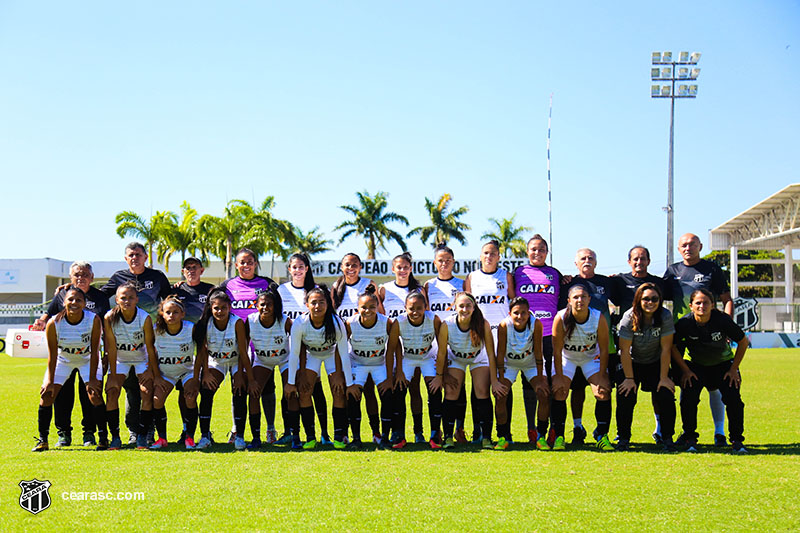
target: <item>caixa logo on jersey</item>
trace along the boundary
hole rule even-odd
[[[736,324],[744,330],[752,329],[758,323],[757,304],[757,300],[753,298],[744,298],[738,297],[734,299],[734,313],[733,317]]]
[[[19,500],[20,507],[33,514],[37,514],[50,506],[51,500],[48,490],[52,484],[48,481],[41,481],[37,479],[29,481],[24,480],[19,482],[21,493]]]

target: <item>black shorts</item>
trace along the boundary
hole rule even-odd
[[[660,369],[661,362],[658,360],[651,363],[639,363],[633,362],[634,381],[641,386],[641,390],[647,392],[656,392],[660,378]],[[621,364],[615,373],[615,381],[618,387],[624,381],[625,377]]]

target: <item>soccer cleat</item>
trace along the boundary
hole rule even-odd
[[[158,438],[150,447],[151,450],[163,450],[167,448],[168,444],[167,440],[164,438]]]
[[[691,453],[698,452],[698,447],[696,439],[690,439],[686,438],[683,442],[684,450],[687,452]]]
[[[45,439],[37,438],[37,443],[32,450],[34,452],[41,452],[49,450],[49,445],[47,440]]]
[[[392,449],[397,450],[403,449],[407,444],[407,440],[403,438],[392,445]]]
[[[195,449],[202,450],[210,448],[212,444],[212,440],[209,436],[203,435],[200,440],[195,446]]]
[[[652,433],[652,437],[656,445],[661,445],[665,444],[660,434],[656,432]]]
[[[563,436],[557,436],[552,447],[553,452],[554,451],[564,451],[566,448],[565,444],[565,440]]]
[[[111,450],[120,450],[122,447],[121,438],[118,436],[112,438],[109,444],[108,449]]]
[[[237,435],[234,442],[234,446],[236,450],[245,450],[247,446],[247,444],[244,438],[238,435]]]
[[[749,450],[744,446],[742,442],[732,442],[732,452],[735,454],[740,455],[744,455],[749,454]]]
[[[98,443],[95,440],[94,434],[92,433],[84,433],[83,436],[83,446],[85,447],[89,447],[94,446]]]
[[[607,435],[602,435],[597,441],[596,446],[599,450],[604,451],[613,451],[615,448],[611,443]]]
[[[354,439],[345,447],[349,451],[359,451],[363,449],[362,441],[359,439]]]
[[[266,435],[266,443],[269,444],[275,444],[277,441],[277,435],[276,431],[273,429],[271,430],[267,430]]]
[[[193,437],[189,436],[185,437],[185,438],[181,444],[183,444],[184,445],[186,450],[195,450],[196,448],[195,441],[194,443]]]
[[[262,445],[262,440],[258,437],[254,437],[251,441],[246,447],[247,450],[255,450],[260,449]]]
[[[65,447],[71,446],[71,433],[67,432],[59,432],[59,437],[57,442],[55,445],[56,448]]]
[[[540,437],[536,442],[536,447],[538,450],[545,451],[549,451],[551,450],[551,446],[549,445],[547,441],[544,437]]]
[[[617,451],[629,451],[631,447],[630,442],[629,440],[625,439],[620,439],[617,444],[616,447]]]
[[[179,437],[175,442],[176,445],[183,445],[185,441],[186,437],[186,435],[185,431],[186,430],[182,431]]]
[[[573,430],[573,434],[572,445],[583,445],[586,437],[587,437],[587,433],[584,427],[582,426],[575,426]]]
[[[334,439],[332,442],[334,449],[341,450],[347,448],[347,443],[342,441],[336,440]]]
[[[235,432],[229,432],[228,435],[228,439],[227,443],[230,444],[235,444],[236,438],[237,436]]]
[[[552,448],[554,444],[556,439],[556,435],[554,429],[551,428],[548,433],[547,439],[547,443],[550,448]]]
[[[374,433],[373,436],[372,440],[374,444],[376,444],[380,445],[382,438],[380,434],[378,433]]]
[[[135,446],[137,443],[137,435],[135,432],[129,431],[129,434],[128,445]]]
[[[485,438],[481,440],[481,445],[483,449],[492,449],[495,447],[494,446],[491,439],[489,438]]]
[[[726,437],[722,434],[715,434],[714,437],[714,446],[717,447],[727,447],[728,443]]]
[[[296,451],[302,451],[304,448],[302,442],[298,437],[292,439],[291,444],[291,450]]]
[[[320,444],[323,445],[331,445],[333,442],[328,434],[324,433],[321,435]]]
[[[438,450],[442,448],[442,445],[438,443],[435,439],[431,439],[429,442],[429,444],[432,450]]]
[[[279,445],[287,445],[292,444],[293,440],[292,435],[288,433],[284,433],[280,438],[276,440],[274,444]]]
[[[109,443],[107,439],[100,439],[98,444],[95,449],[97,451],[105,451],[109,449]]]
[[[529,443],[536,443],[538,440],[538,433],[536,429],[529,429],[527,433],[528,435]]]
[[[419,432],[421,433],[415,433],[415,438],[414,442],[417,444],[426,442],[426,440],[423,433]]]
[[[455,441],[456,442],[460,444],[467,444],[468,442],[464,431],[463,428],[455,431],[454,437]]]
[[[303,450],[314,450],[317,446],[317,441],[316,439],[312,439],[303,444]]]
[[[147,441],[147,445],[149,446],[153,445],[156,441],[155,436],[155,427],[151,426],[146,436]]]
[[[666,453],[674,453],[678,452],[678,449],[673,442],[664,442],[663,447],[663,451]]]
[[[435,430],[431,432],[431,435],[430,440],[434,440],[437,444],[441,444],[442,439],[442,435],[440,430]]]
[[[147,436],[146,434],[142,434],[137,436],[136,447],[137,450],[148,450]]]
[[[455,442],[453,437],[449,437],[444,440],[444,443],[442,447],[444,449],[453,449],[455,446]]]
[[[494,447],[495,450],[505,450],[509,447],[509,443],[504,437],[500,437]]]

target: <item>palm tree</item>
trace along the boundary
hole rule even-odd
[[[408,220],[403,216],[393,212],[386,212],[388,194],[379,191],[374,197],[367,192],[356,192],[359,202],[359,206],[345,205],[339,207],[352,215],[353,219],[343,222],[334,228],[334,231],[345,230],[340,239],[339,244],[352,235],[363,236],[367,249],[367,259],[375,259],[375,253],[378,248],[386,251],[387,240],[395,241],[404,251],[406,246],[401,235],[388,227],[388,223],[399,222],[408,226]]]
[[[254,212],[251,205],[241,200],[230,200],[226,206],[221,217],[206,215],[201,216],[197,222],[198,247],[205,253],[209,253],[223,259],[227,277],[232,277],[234,254],[241,246],[242,237],[248,228],[248,224]]]
[[[506,259],[510,251],[514,257],[525,257],[526,253],[526,243],[522,236],[524,232],[532,231],[532,228],[523,226],[515,227],[514,224],[516,213],[509,219],[504,218],[499,221],[493,217],[488,219],[495,227],[481,236],[481,239],[492,239],[498,241],[500,254]]]
[[[452,199],[451,195],[446,193],[439,198],[438,203],[434,203],[429,199],[425,197],[425,206],[431,221],[431,225],[418,227],[411,230],[406,237],[419,234],[422,244],[426,244],[429,238],[433,236],[432,244],[434,248],[440,243],[445,244],[452,238],[464,246],[468,243],[462,231],[469,231],[471,227],[458,219],[469,211],[469,207],[463,206],[448,213],[447,208]]]
[[[324,234],[319,233],[319,226],[315,226],[311,231],[305,233],[298,227],[294,227],[295,237],[295,248],[298,252],[303,253],[310,257],[313,255],[333,250],[329,245],[333,244],[333,241],[325,238]]]
[[[272,267],[274,267],[274,260],[276,253],[283,261],[287,258],[294,245],[295,235],[293,225],[287,221],[274,217],[272,210],[276,204],[274,196],[267,196],[257,210],[245,201],[236,200],[245,210],[249,209],[252,213],[248,221],[248,227],[242,237],[242,244],[253,250],[257,257],[268,252],[272,255]],[[272,277],[272,268],[270,275]]]
[[[198,212],[185,201],[181,204],[182,217],[179,223],[178,217],[174,212],[168,211],[165,215],[156,247],[158,261],[164,264],[165,271],[168,272],[170,258],[175,252],[180,252],[182,264],[188,251],[195,256],[199,248],[196,231]],[[201,254],[203,260],[207,260],[206,254]]]
[[[147,221],[137,214],[131,211],[124,211],[116,214],[115,221],[118,225],[116,231],[119,237],[123,238],[130,235],[143,241],[148,255],[149,266],[152,267],[153,263],[153,247],[155,243],[159,241],[162,230],[165,222],[169,217],[167,212],[157,212]]]

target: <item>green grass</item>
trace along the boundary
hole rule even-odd
[[[232,452],[232,446],[218,444],[211,453],[117,451],[100,453],[76,447],[39,454],[30,453],[36,431],[37,392],[44,370],[44,360],[14,359],[0,354],[0,406],[1,530],[8,531],[115,529],[136,530],[188,529],[195,530],[375,530],[379,529],[518,530],[558,531],[575,530],[797,530],[800,502],[797,489],[800,478],[800,411],[797,407],[800,361],[799,350],[750,350],[743,364],[746,436],[752,455],[736,456],[706,446],[701,454],[661,455],[650,442],[653,421],[647,396],[642,397],[636,411],[632,437],[638,451],[627,453],[600,453],[589,448],[559,453],[536,452],[527,445],[515,445],[505,452],[482,451],[469,445],[451,453],[427,451],[421,444],[403,452],[373,451],[351,453],[329,450],[295,453],[273,448],[260,452]],[[35,478],[51,481],[52,506],[35,517],[18,507],[19,480]],[[144,491],[145,501],[62,501],[64,491]],[[215,405],[212,431],[223,436],[231,425],[227,385]],[[705,399],[699,415],[701,442],[709,443],[713,430]],[[512,428],[519,439],[525,435],[521,394],[517,391]],[[178,434],[178,420],[174,396],[168,405],[171,440]],[[584,419],[591,422],[593,409],[587,401]],[[80,425],[78,408],[73,415],[73,426]]]

